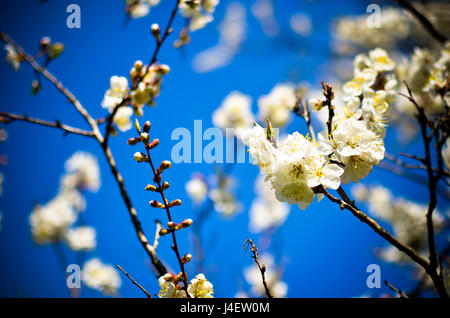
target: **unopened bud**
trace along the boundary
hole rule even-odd
[[[161,188],[162,186],[162,191],[163,191],[169,188],[170,186],[169,182],[165,181],[165,183],[164,181],[162,185]]]
[[[163,204],[156,200],[153,200],[149,202],[150,206],[151,206],[155,208],[159,208],[163,209],[166,207]]]
[[[147,159],[146,155],[140,152],[136,152],[134,155],[134,159],[138,162],[142,162],[147,161]]]
[[[127,143],[132,146],[135,145],[141,141],[141,138],[139,137],[135,137],[128,139]]]
[[[176,277],[175,279],[178,281],[183,281],[184,280],[184,276],[182,272],[180,272]]]
[[[170,230],[166,229],[162,229],[159,231],[159,235],[162,236],[164,236],[170,233]]]
[[[157,187],[153,185],[149,184],[145,187],[146,192],[147,191],[151,191],[153,192],[157,191]]]
[[[175,199],[177,200],[174,200],[168,204],[169,207],[173,207],[178,206],[182,204],[182,201],[179,199]]]
[[[143,62],[141,60],[137,60],[136,62],[135,60],[134,67],[137,71],[138,71],[142,70],[143,66]]]
[[[170,72],[170,68],[169,66],[165,64],[160,64],[158,68],[158,72],[162,75],[168,74]]]
[[[139,123],[137,117],[135,120],[135,127],[139,134],[141,131],[141,127]]]
[[[158,42],[160,39],[160,28],[158,24],[157,23],[153,23],[151,26],[151,32]]]
[[[147,132],[143,132],[142,134],[141,132],[141,136],[142,140],[146,146],[149,142],[149,134]]]
[[[179,229],[186,228],[187,228],[192,225],[193,221],[192,219],[186,219],[183,221],[179,224],[178,223],[178,227]]]
[[[46,52],[48,49],[51,43],[51,39],[48,37],[43,37],[40,41],[40,51],[42,52]]]
[[[171,166],[171,162],[167,160],[164,160],[160,165],[158,169],[158,173],[160,173],[170,168]]]
[[[192,258],[192,255],[188,253],[189,254],[186,254],[182,257],[181,262],[184,264],[188,263]]]
[[[171,282],[169,281],[174,281],[176,277],[176,276],[170,273],[166,273],[163,277],[166,281]]]
[[[149,148],[152,149],[158,146],[159,144],[159,139],[155,138],[157,139],[155,139],[149,144]]]
[[[173,230],[173,228],[174,230],[176,226],[175,222],[171,221],[169,221],[167,225],[169,228]]]
[[[146,121],[143,127],[143,132],[148,133],[150,131],[151,125],[150,121]]]

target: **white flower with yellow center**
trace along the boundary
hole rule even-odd
[[[251,129],[246,130],[243,134],[242,140],[245,145],[249,147],[248,152],[252,156],[253,160],[253,164],[257,164],[260,168],[263,173],[267,174],[271,174],[275,168],[275,159],[273,155],[274,148],[269,140],[267,139],[266,132],[261,126],[255,126]]]
[[[125,77],[113,75],[110,80],[110,88],[106,92],[103,99],[102,103],[102,107],[107,109],[111,112],[114,107],[121,103],[124,97],[125,97],[129,90],[128,85],[128,81]]]
[[[163,298],[185,298],[186,294],[176,282],[175,279],[176,281],[175,275],[168,273],[158,278],[158,282],[160,286],[160,290],[158,294],[158,297]]]
[[[386,51],[380,48],[376,48],[376,49],[369,51],[369,56],[372,66],[375,70],[379,72],[390,71],[394,69],[395,65],[394,61],[391,59]]]
[[[114,117],[113,121],[118,128],[123,132],[127,131],[132,128],[132,123],[130,118],[131,118],[134,113],[132,108],[127,106],[121,106],[117,111]]]
[[[191,280],[188,286],[187,290],[189,294],[192,298],[213,298],[213,285],[205,278],[204,274],[198,274],[195,278]]]

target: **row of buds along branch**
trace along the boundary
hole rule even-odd
[[[154,139],[150,142],[150,132],[151,124],[148,120],[141,128],[141,126],[136,118],[135,127],[139,135],[139,136],[128,139],[128,144],[132,146],[142,143],[145,147],[146,153],[138,152],[134,153],[134,159],[138,162],[148,162],[151,167],[153,174],[153,180],[154,184],[149,184],[144,188],[147,191],[160,193],[162,201],[152,200],[149,203],[151,207],[167,210],[166,211],[168,219],[167,228],[162,228],[159,232],[160,237],[171,233],[173,242],[172,249],[175,253],[181,270],[178,280],[183,282],[183,289],[185,289],[187,294],[188,281],[186,272],[183,265],[187,263],[192,259],[192,255],[188,253],[181,257],[178,247],[175,232],[182,229],[187,228],[193,224],[192,219],[187,219],[178,224],[173,221],[170,212],[170,208],[182,205],[182,202],[179,198],[169,202],[166,198],[164,191],[168,189],[171,185],[166,181],[162,181],[162,176],[163,172],[171,168],[172,165],[170,161],[166,160],[162,161],[159,166],[155,168],[149,151],[155,148],[159,145],[159,139]]]

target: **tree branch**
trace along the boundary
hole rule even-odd
[[[151,294],[146,291],[144,287],[135,281],[120,265],[116,265],[116,267],[120,270],[130,279],[132,283],[142,290],[147,297],[148,298],[152,298]]]
[[[88,131],[73,127],[62,123],[58,120],[52,122],[40,119],[28,117],[27,115],[21,115],[10,113],[0,111],[0,121],[4,123],[8,124],[16,120],[23,121],[43,126],[51,127],[56,128],[63,130],[67,134],[76,134],[89,137],[94,137],[94,133],[92,131]]]
[[[251,247],[250,249],[252,253],[252,258],[253,258],[261,273],[262,280],[265,291],[268,298],[274,298],[271,294],[270,290],[265,278],[266,267],[265,264],[261,264],[258,257],[258,249],[250,238],[248,238],[244,243],[244,251],[249,244]]]

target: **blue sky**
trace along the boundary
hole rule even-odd
[[[121,265],[140,283],[153,293],[159,292],[157,281],[149,268],[147,257],[137,239],[115,182],[98,146],[93,140],[71,135],[64,138],[59,131],[23,123],[7,125],[8,140],[0,146],[0,152],[9,158],[8,165],[0,168],[5,177],[4,192],[0,199],[0,206],[3,216],[0,238],[0,297],[68,297],[65,282],[53,249],[49,246],[38,247],[31,239],[28,218],[34,204],[47,202],[55,195],[65,162],[76,150],[89,151],[99,158],[103,183],[98,193],[86,193],[87,207],[83,219],[97,229],[98,247],[86,257],[99,256],[104,262]],[[251,1],[241,1],[247,8],[248,34],[242,49],[227,67],[205,74],[194,73],[190,62],[195,54],[215,44],[218,39],[217,27],[224,14],[227,0],[221,0],[215,14],[215,20],[204,29],[193,34],[191,44],[181,53],[170,46],[184,22],[179,16],[174,23],[175,32],[161,50],[158,60],[171,66],[171,72],[165,78],[156,108],[146,108],[143,119],[152,121],[152,136],[160,139],[161,144],[154,153],[155,161],[170,159],[170,151],[176,142],[170,139],[172,130],[178,127],[193,129],[194,120],[202,119],[204,129],[212,126],[211,113],[231,90],[238,90],[253,97],[253,109],[256,113],[256,97],[268,93],[276,83],[292,79],[318,85],[326,75],[323,65],[330,55],[330,30],[333,18],[342,14],[365,14],[367,4],[363,1],[289,1],[276,7],[276,14],[282,30],[288,30],[288,19],[292,13],[301,12],[311,16],[314,31],[310,37],[300,38],[287,31],[282,40],[266,38],[249,10]],[[43,4],[36,1],[7,1],[0,5],[0,28],[29,52],[35,52],[40,38],[45,35],[65,44],[65,52],[51,64],[50,69],[78,98],[95,118],[107,115],[100,104],[112,75],[126,76],[135,60],[149,61],[155,44],[150,34],[150,23],[157,22],[165,26],[174,1],[165,0],[146,17],[126,23],[123,1],[51,0]],[[410,268],[401,268],[381,262],[374,256],[373,249],[386,245],[383,240],[349,213],[324,200],[321,204],[314,203],[304,212],[293,206],[286,224],[276,233],[270,250],[285,263],[284,279],[289,285],[288,297],[353,297],[368,293],[380,295],[389,289],[369,290],[366,285],[366,266],[373,263],[380,264],[383,278],[402,288],[413,286]],[[208,244],[205,275],[214,283],[216,297],[232,297],[240,287],[248,289],[241,270],[252,262],[249,252],[244,254],[243,243],[249,236],[258,243],[258,236],[248,232],[248,209],[254,195],[253,182],[258,173],[257,168],[249,164],[235,166],[233,173],[237,180],[237,196],[246,209],[231,220],[224,219],[215,213],[205,222],[204,235]],[[34,98],[29,93],[33,72],[25,63],[17,73],[3,61],[0,65],[0,109],[51,120],[56,118],[71,125],[88,128],[83,120],[50,83],[44,81],[42,91]],[[111,147],[147,234],[154,234],[154,218],[165,220],[165,216],[148,207],[148,201],[156,198],[142,189],[151,179],[150,171],[133,160],[134,149],[126,145],[126,140],[135,135],[133,130],[111,139]],[[172,184],[168,196],[186,202],[174,211],[172,216],[179,221],[197,215],[184,191],[184,184],[195,170],[207,175],[213,173],[215,166],[206,164],[180,164],[167,171],[165,177]],[[366,179],[367,183],[381,183],[391,186],[394,193],[426,203],[428,193],[425,188],[393,176],[378,168]],[[81,8],[82,29],[67,29],[66,24],[66,5],[77,2]],[[162,240],[157,253],[173,268],[178,267],[167,236]],[[142,297],[141,292],[122,275],[121,297]],[[187,231],[178,234],[182,253],[194,250]],[[304,123],[297,117],[287,130],[305,130]],[[390,132],[387,144],[394,145],[392,153],[403,150]],[[102,297],[100,293],[84,288],[82,297]],[[75,255],[65,248],[64,252],[70,262],[77,262]],[[186,268],[190,276],[195,275],[193,263]],[[294,67],[298,71],[295,77],[291,71]]]

